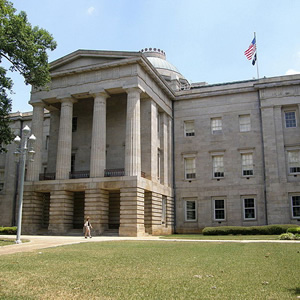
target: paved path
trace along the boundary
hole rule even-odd
[[[227,242],[238,243],[298,243],[300,244],[300,241],[271,240],[198,240],[176,239],[161,239],[157,236],[135,237],[108,237],[102,236],[98,237],[94,237],[91,239],[86,239],[81,236],[42,236],[26,235],[22,235],[21,238],[25,239],[30,241],[25,243],[19,244],[14,244],[0,247],[0,255],[11,254],[23,252],[29,252],[41,249],[73,244],[92,242],[117,241],[127,241],[131,240],[136,241],[150,241],[187,242],[216,242],[223,243]],[[0,239],[9,238],[15,238],[15,236],[9,235],[0,235]]]

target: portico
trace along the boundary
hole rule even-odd
[[[55,67],[59,70],[63,65],[66,71],[53,71],[54,75],[50,91],[38,91],[33,94],[31,101],[34,107],[32,132],[39,138],[38,147],[43,147],[42,134],[44,108],[50,110],[50,130],[48,148],[48,164],[43,166],[41,157],[37,156],[34,162],[29,163],[27,173],[25,186],[23,227],[26,232],[35,232],[40,229],[44,212],[43,201],[45,194],[50,195],[48,231],[55,234],[66,233],[74,228],[75,192],[84,195],[84,211],[81,215],[90,216],[97,234],[101,234],[110,228],[112,218],[118,221],[119,235],[124,236],[139,236],[148,233],[152,234],[171,233],[173,229],[173,200],[169,167],[169,155],[171,148],[171,102],[166,94],[158,89],[154,92],[157,82],[153,81],[151,87],[140,79],[147,74],[138,63],[116,67],[113,65],[102,70],[102,66],[92,72],[85,73],[81,67],[76,75],[69,74],[69,69],[63,64]],[[155,211],[157,216],[153,220],[152,211],[152,196],[156,199],[159,194],[161,199],[169,199],[169,210],[163,207],[166,203],[156,200]],[[71,85],[72,80],[77,83],[85,78],[86,82],[79,85]],[[114,204],[115,213],[109,212],[113,200]],[[168,211],[168,223],[162,213]]]

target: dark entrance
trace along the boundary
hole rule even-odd
[[[109,229],[119,229],[120,223],[120,191],[110,191],[109,194]]]
[[[73,228],[76,229],[81,229],[83,228],[84,220],[84,205],[85,193],[83,192],[74,192],[74,204],[73,223]]]
[[[50,201],[50,193],[43,193],[42,200],[43,201],[42,206],[42,211],[41,228],[44,229],[48,229],[49,223],[49,219]]]

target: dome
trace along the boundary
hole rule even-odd
[[[166,60],[166,56],[164,51],[156,48],[146,48],[141,50],[141,51],[147,58],[154,67],[160,74],[164,76],[168,76],[172,78],[177,77],[180,79],[185,79],[175,66]]]

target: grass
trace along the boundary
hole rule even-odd
[[[1,238],[0,241],[0,247],[3,246],[4,246],[8,245],[13,244],[15,243],[15,239]]]
[[[214,235],[210,236],[201,234],[174,234],[172,235],[163,236],[160,238],[169,239],[182,239],[203,240],[278,240],[279,235],[217,235],[219,236]]]
[[[88,243],[40,250],[35,252],[0,256],[0,299],[142,299],[284,299],[295,299],[300,293],[300,244],[283,244],[261,243],[257,244],[217,243],[194,243],[154,241],[135,242],[130,241],[116,242]]]

